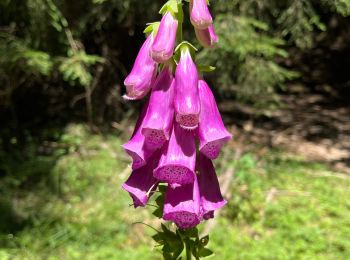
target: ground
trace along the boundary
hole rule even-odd
[[[162,259],[150,237],[154,232],[151,228],[135,222],[143,222],[158,228],[160,223],[154,220],[150,213],[152,209],[133,209],[129,195],[120,188],[130,172],[128,157],[122,151],[120,145],[125,136],[117,137],[113,134],[105,136],[89,134],[84,125],[74,124],[67,127],[59,142],[51,145],[56,147],[54,153],[42,154],[43,148],[34,147],[25,151],[26,157],[0,156],[0,167],[2,174],[0,185],[0,206],[1,210],[0,233],[0,259]],[[348,238],[350,231],[350,201],[350,177],[322,162],[312,162],[303,155],[298,155],[285,149],[271,148],[267,149],[262,145],[249,145],[244,138],[238,138],[227,146],[222,157],[216,163],[228,205],[219,213],[214,221],[201,224],[200,228],[202,232],[209,232],[211,237],[210,246],[215,252],[214,259],[350,259],[350,242]]]
[[[309,161],[325,163],[330,166],[335,170],[350,174],[350,107],[348,104],[348,95],[340,96],[340,93],[328,92],[326,86],[318,86],[321,88],[318,92],[302,84],[291,84],[287,86],[288,92],[280,96],[282,106],[278,109],[272,110],[265,110],[239,105],[239,103],[225,102],[221,103],[221,109],[224,113],[226,121],[230,124],[234,121],[236,126],[233,130],[236,134],[243,142],[247,142],[254,145],[258,144],[265,148],[282,148],[288,151],[302,156]]]

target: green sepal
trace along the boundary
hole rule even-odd
[[[176,63],[173,57],[172,58],[165,62],[164,64],[164,68],[168,68],[171,72],[172,73],[174,73],[176,69],[177,64]],[[166,190],[165,189],[163,193],[165,193]],[[167,187],[166,185],[165,188]]]
[[[208,65],[200,64],[198,66],[197,64],[197,69],[201,72],[212,72],[216,70],[216,67]]]
[[[153,215],[158,218],[162,218],[163,214],[163,212],[162,208],[158,207],[157,209],[152,212],[152,216]]]
[[[159,12],[159,13],[163,15],[167,12],[169,12],[177,19],[179,23],[182,23],[184,18],[183,10],[182,8],[182,4],[180,0],[168,0],[162,7]]]
[[[159,12],[159,13],[163,15],[168,11],[170,11],[175,17],[175,15],[178,11],[178,4],[176,0],[168,0],[161,8]]]
[[[197,238],[198,236],[198,230],[195,226],[195,228],[184,230],[181,232],[184,236],[192,238]]]
[[[175,52],[177,52],[177,51],[185,48],[189,48],[190,50],[191,51],[196,52],[199,50],[196,47],[189,42],[188,41],[184,41],[182,42],[175,48]]]
[[[175,52],[172,58],[176,65],[178,65],[180,59],[180,55],[181,56],[179,52]]]
[[[213,251],[207,248],[203,248],[199,249],[197,254],[199,258],[200,257],[206,257],[210,256],[214,254]]]
[[[165,196],[165,194],[167,186],[162,184],[159,184],[158,187],[159,196],[156,197],[155,202],[157,206],[157,207],[152,213],[152,215],[156,216],[158,218],[162,218],[163,214],[163,208]]]
[[[182,41],[175,49],[175,52],[174,59],[177,65],[179,61],[181,56],[181,53],[186,50],[189,50],[193,60],[194,60],[195,56],[195,54],[198,50],[195,46],[190,43],[186,41]]]
[[[157,34],[160,23],[161,22],[154,22],[153,23],[149,23],[145,24],[147,25],[144,31],[142,32],[145,33],[147,35],[149,35],[151,33]]]

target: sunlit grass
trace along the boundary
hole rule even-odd
[[[233,198],[224,212],[225,218],[220,218],[220,222],[212,233],[213,242],[212,247],[217,249],[217,256],[224,259],[350,259],[350,242],[348,238],[350,231],[350,179],[332,175],[323,164],[308,163],[292,156],[285,157],[283,154],[272,152],[263,160],[261,168],[255,168],[253,155],[245,155],[239,163],[234,189]]]

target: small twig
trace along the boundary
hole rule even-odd
[[[342,173],[332,173],[321,172],[317,173],[311,173],[311,176],[316,177],[337,178],[345,180],[350,180],[350,176]]]
[[[66,35],[68,42],[71,48],[74,52],[78,52],[79,48],[74,38],[73,37],[71,30],[67,27],[65,27],[64,31]]]
[[[159,231],[155,228],[148,224],[141,222],[135,222],[131,224],[133,225],[138,224],[142,224],[152,229],[158,233],[161,231]]]
[[[85,93],[81,93],[83,94],[76,95],[70,103],[70,106],[71,108],[74,107],[77,102],[85,98],[86,94]]]

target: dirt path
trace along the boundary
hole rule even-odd
[[[309,160],[322,162],[326,162],[339,171],[345,172],[350,174],[350,101],[346,101],[346,97],[335,97],[330,94],[324,93],[319,94],[309,92],[305,87],[296,85],[290,85],[288,94],[282,96],[282,100],[284,107],[267,115],[259,116],[253,116],[259,111],[227,102],[222,103],[221,108],[223,112],[225,121],[237,126],[237,135],[243,135],[246,140],[252,143],[272,147],[282,148],[302,156]]]

